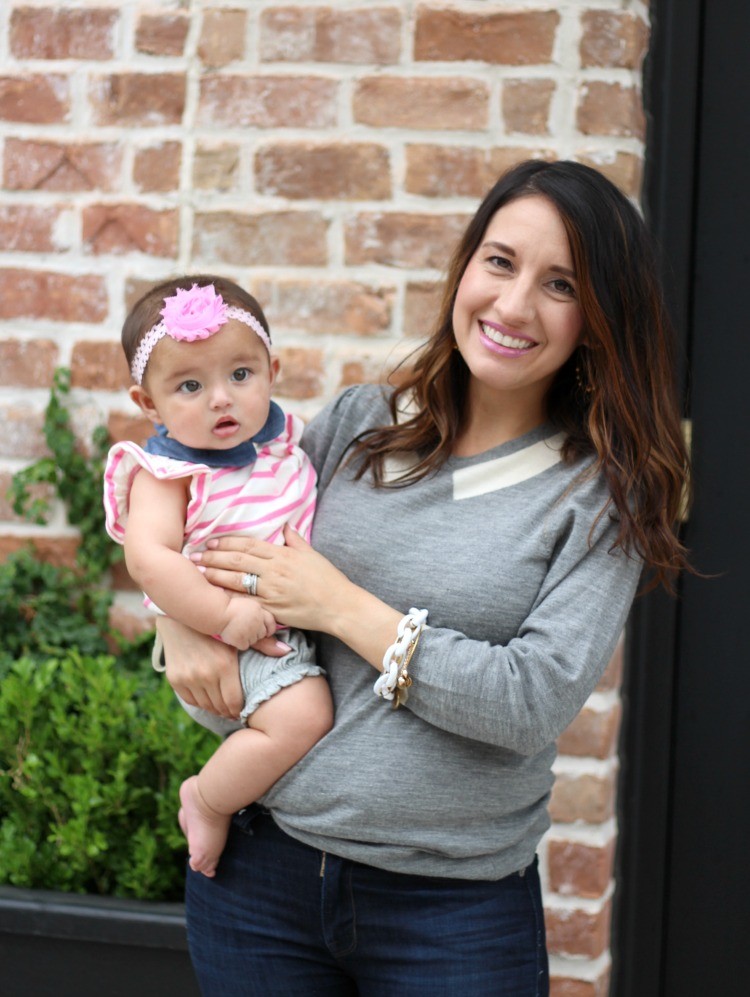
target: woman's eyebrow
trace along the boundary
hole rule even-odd
[[[504,254],[515,258],[517,254],[514,249],[506,244],[493,240],[489,240],[483,244],[483,248],[494,248],[504,253]],[[576,277],[575,271],[571,269],[558,264],[552,264],[548,269],[572,278]]]

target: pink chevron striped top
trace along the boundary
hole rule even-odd
[[[288,523],[309,541],[316,498],[316,475],[311,463],[299,444],[303,423],[298,417],[287,413],[285,431],[273,440],[259,446],[257,460],[250,466],[215,468],[147,453],[134,443],[126,441],[113,445],[109,452],[104,475],[104,502],[107,532],[118,544],[124,541],[131,484],[137,472],[144,469],[159,479],[191,478],[184,533],[183,553],[187,555],[204,547],[209,539],[229,535],[243,534],[283,545],[283,526]],[[158,608],[147,598],[145,603],[152,609]]]

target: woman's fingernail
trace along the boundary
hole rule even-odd
[[[215,549],[218,545],[218,541],[214,539],[211,539],[207,541],[205,546],[210,549]]]
[[[189,556],[190,560],[194,562],[199,562],[202,558],[202,552],[192,552]]]
[[[285,654],[292,650],[291,646],[281,641],[276,640],[276,647],[280,650],[282,650]]]
[[[198,564],[196,566],[198,570],[202,573],[206,573],[207,569],[205,566]]]

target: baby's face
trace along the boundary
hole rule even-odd
[[[278,361],[271,357],[259,337],[243,323],[231,318],[218,332],[203,340],[188,342],[175,341],[166,335],[156,346],[149,360],[140,396],[135,388],[130,393],[149,418],[166,426],[169,436],[190,447],[204,449],[229,449],[252,438],[264,425],[268,417],[272,389],[278,369]]]

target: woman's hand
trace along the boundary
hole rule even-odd
[[[263,604],[282,625],[317,631],[337,637],[375,668],[380,669],[384,653],[394,640],[402,614],[348,579],[338,568],[311,547],[297,532],[287,525],[284,533],[285,547],[246,537],[227,537],[209,541],[206,550],[189,555],[200,566],[209,582],[233,592],[245,592],[242,578],[245,573],[258,575],[256,592]]]
[[[332,633],[333,618],[338,615],[349,593],[355,588],[345,575],[314,549],[288,525],[284,534],[286,547],[247,537],[229,537],[210,541],[204,551],[192,554],[191,559],[198,564],[209,582],[233,592],[245,592],[241,578],[246,572],[258,575],[256,592],[263,605],[281,625]]]
[[[239,676],[237,649],[227,644],[197,632],[167,617],[158,617],[157,628],[163,642],[167,678],[176,693],[188,704],[231,719],[238,718],[244,704],[244,696]],[[289,647],[271,636],[252,646],[257,650],[270,656],[280,657],[289,651]]]

